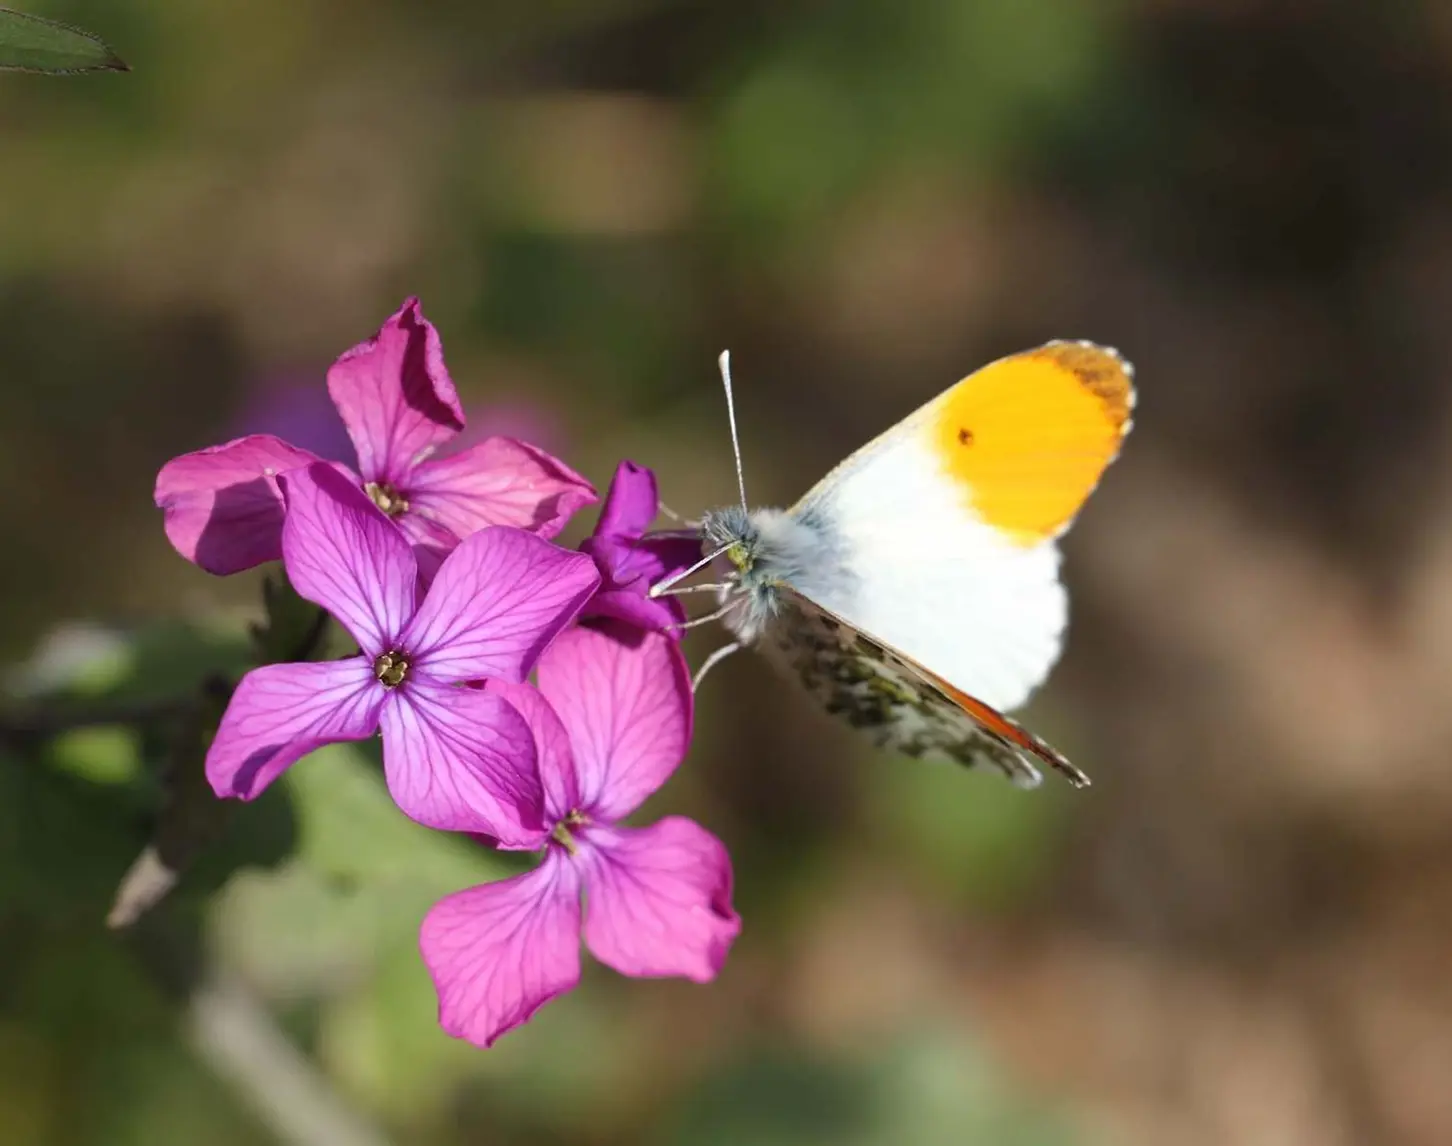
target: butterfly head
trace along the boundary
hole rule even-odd
[[[700,526],[703,542],[709,550],[720,551],[733,568],[735,575],[742,578],[748,576],[755,567],[760,548],[761,538],[760,531],[749,511],[739,507],[731,506],[707,512],[703,517]]]
[[[727,567],[719,578],[722,605],[734,598],[740,604],[723,620],[741,639],[751,642],[778,610],[777,589],[781,582],[769,536],[763,536],[763,521],[768,521],[775,511],[765,510],[749,511],[736,506],[729,506],[703,514],[700,529],[704,546],[708,551],[718,553]]]
[[[843,565],[835,532],[818,515],[771,509],[744,510],[733,506],[707,512],[701,522],[701,538],[709,552],[718,553],[730,567],[721,578],[723,605],[730,596],[737,596],[743,602],[726,624],[748,642],[782,612],[784,591],[789,588],[813,596],[841,589],[850,575]]]

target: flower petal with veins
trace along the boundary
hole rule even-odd
[[[598,574],[589,559],[516,528],[496,525],[469,536],[445,559],[414,619],[399,640],[434,679],[446,681],[475,680],[492,677],[519,683],[529,674],[542,651],[575,616],[599,584]]]
[[[543,795],[537,767],[534,737],[527,722],[502,696],[481,690],[455,687],[410,676],[381,716],[386,780],[395,802],[408,816],[432,828],[488,834],[498,839],[502,847],[538,847],[544,838]]]
[[[207,753],[205,767],[208,779],[218,796],[253,799],[295,761],[326,743],[367,738],[376,730],[386,694],[363,657],[331,662],[264,665],[246,674],[236,688]]]
[[[284,510],[276,475],[319,461],[314,455],[271,435],[252,435],[174,458],[159,471],[153,498],[164,513],[164,527],[169,540],[181,555],[214,575],[229,575],[281,557],[281,538]]]
[[[543,656],[538,667],[538,686],[568,731],[574,754],[582,810],[609,823],[626,817],[667,780],[685,756],[691,739],[692,707],[689,671],[677,643],[662,634],[638,630],[617,621],[600,621],[566,631]]]
[[[579,808],[581,803],[572,750],[567,731],[548,702],[537,689],[527,684],[513,684],[495,679],[485,682],[485,690],[503,697],[520,713],[532,731],[536,748],[539,772],[544,794],[544,808],[547,822],[552,823],[560,821]]]
[[[716,977],[740,928],[740,919],[731,906],[731,868],[726,849],[717,838],[689,819],[670,816],[644,829],[587,828],[582,854],[587,872],[586,943],[596,957],[619,972],[638,977],[681,976],[701,983]]]
[[[599,499],[593,485],[544,451],[526,443],[503,437],[491,437],[461,452],[418,464],[408,480],[407,495],[411,511],[439,523],[460,539],[490,525],[512,525],[549,539],[557,534],[576,510]]]
[[[355,485],[326,463],[317,463],[280,479],[288,509],[283,531],[284,562],[290,581],[299,595],[326,609],[345,627],[371,659],[393,648],[398,634],[414,614],[418,570],[410,547],[400,532]]]
[[[535,871],[455,893],[434,905],[425,918],[420,932],[420,948],[439,997],[439,1022],[447,1033],[487,1048],[502,1034],[528,1020],[542,1005],[577,985],[580,975],[580,901],[578,872],[565,856],[552,852]]]
[[[444,361],[441,341],[435,328],[424,318],[417,298],[409,298],[372,338],[344,353],[328,371],[328,388],[357,451],[359,467],[364,482],[386,482],[401,490],[406,486],[412,469],[429,451],[456,435],[465,425],[464,413]]]

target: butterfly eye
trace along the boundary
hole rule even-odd
[[[752,564],[752,559],[747,547],[738,542],[728,547],[726,555],[736,569],[743,573],[748,571]]]

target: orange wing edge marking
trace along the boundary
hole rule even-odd
[[[918,671],[950,700],[961,708],[987,730],[1007,742],[1028,752],[1065,777],[1073,787],[1080,789],[1091,786],[1091,778],[1050,745],[989,705],[963,692],[920,666],[915,665]]]
[[[1038,758],[1076,787],[1089,787],[1092,780],[1072,764],[1064,754],[992,706],[952,686],[935,672],[930,672],[919,663],[903,658],[922,678],[999,739]]]
[[[912,659],[894,650],[895,657],[973,719],[986,731],[1008,745],[1026,751],[1066,778],[1075,789],[1091,787],[1091,779],[1049,744],[991,706],[964,692]],[[846,628],[860,633],[884,649],[892,648],[873,635],[851,624],[834,612],[814,602],[789,586],[782,586],[783,590]]]

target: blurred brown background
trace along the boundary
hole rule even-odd
[[[824,0],[495,2],[31,0],[25,7],[105,35],[135,70],[97,77],[0,76],[0,477],[7,513],[0,605],[12,693],[166,694],[234,657],[258,579],[211,580],[169,550],[150,497],[155,471],[169,456],[257,429],[332,453],[346,448],[320,384],[327,365],[415,292],[439,329],[474,430],[519,433],[555,451],[602,486],[622,455],[657,468],[666,502],[688,514],[734,496],[715,352],[733,349],[749,492],[785,504],[855,446],[984,361],[1059,336],[1110,342],[1136,363],[1141,392],[1136,432],[1066,544],[1075,615],[1066,658],[1026,717],[1096,778],[1090,791],[1015,792],[997,778],[875,755],[747,656],[726,662],[702,692],[694,755],[656,804],[696,815],[731,846],[746,929],[716,985],[626,981],[591,967],[580,990],[486,1053],[442,1036],[414,938],[431,900],[505,869],[465,842],[415,829],[389,807],[367,751],[326,749],[241,811],[166,905],[120,938],[100,921],[162,803],[156,739],[116,725],[6,740],[0,759],[0,1142],[65,1146],[194,1143],[792,1146],[1447,1144],[1452,1124],[1452,14],[1444,0],[1286,4],[1265,0]],[[687,645],[696,662],[721,638],[708,631]]]

